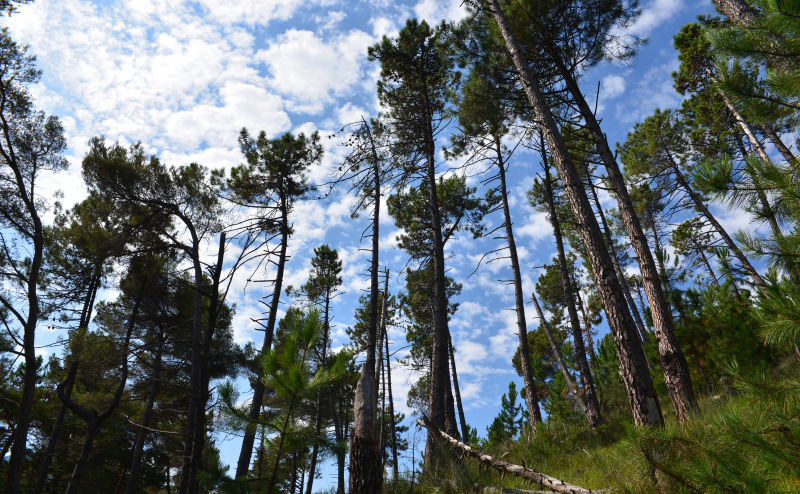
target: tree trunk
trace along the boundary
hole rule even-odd
[[[703,263],[706,267],[715,285],[716,286],[720,286],[719,281],[715,274],[713,269],[704,252],[702,248],[697,248],[697,254],[700,256]]]
[[[389,349],[388,333],[384,325],[384,334],[386,366],[386,379],[389,402],[390,430],[392,441],[391,445],[392,453],[392,458],[393,480],[396,481],[399,479],[399,472],[397,450],[397,438],[392,391],[391,376],[391,361]],[[460,405],[460,395],[457,394]]]
[[[429,189],[429,203],[431,218],[434,278],[433,329],[432,367],[430,381],[429,404],[429,419],[434,426],[451,434],[457,434],[456,422],[447,420],[450,403],[447,397],[450,387],[448,357],[449,338],[448,317],[448,305],[445,280],[445,261],[441,222],[441,212],[438,199],[435,160],[435,145],[430,112],[431,106],[426,93],[423,105],[427,114],[423,138],[424,142],[424,154],[426,161],[426,178]],[[436,445],[433,433],[429,431],[426,443],[425,458],[426,469],[431,467]]]
[[[6,494],[15,494],[19,492],[24,462],[27,454],[27,444],[37,379],[38,364],[35,352],[35,332],[39,316],[39,300],[37,290],[43,257],[44,243],[42,222],[36,211],[33,197],[28,199],[22,179],[18,176],[19,187],[22,194],[22,198],[33,224],[32,240],[33,246],[26,283],[28,313],[23,325],[22,351],[24,355],[25,369],[19,410],[15,427],[6,476]]]
[[[690,412],[696,409],[697,405],[685,356],[679,346],[674,331],[672,314],[668,306],[666,298],[655,263],[620,169],[598,122],[580,90],[577,81],[557,53],[553,52],[553,57],[564,80],[589,130],[607,172],[611,187],[616,197],[620,212],[638,261],[645,292],[650,306],[665,384],[671,397],[679,421],[689,420]],[[619,282],[624,282],[624,276]]]
[[[556,210],[549,165],[543,151],[543,166],[545,174],[544,181],[551,221],[556,241],[560,272],[563,286],[565,303],[569,317],[573,338],[576,362],[585,398],[586,416],[591,428],[595,429],[602,420],[601,412],[588,362],[586,358],[586,352],[574,297],[574,292],[567,264],[562,234]],[[543,324],[546,324],[536,301],[535,304],[536,309]]]
[[[190,397],[186,423],[186,430],[184,439],[183,458],[180,474],[178,488],[178,494],[188,494],[197,492],[196,473],[193,469],[194,465],[193,458],[194,453],[198,413],[202,375],[202,297],[203,271],[200,261],[199,246],[199,239],[192,224],[187,224],[191,237],[192,244],[190,252],[193,268],[195,291],[194,297],[191,348],[190,391]]]
[[[752,167],[747,160],[749,154],[742,141],[739,135],[735,133],[735,138],[740,149],[744,163],[744,169],[751,179],[755,188],[763,212],[763,216],[766,217],[775,238],[780,240],[783,236],[778,223],[776,214],[762,185],[757,172]],[[760,155],[767,156],[759,141],[754,137],[750,142],[756,150],[762,149]],[[762,157],[762,161],[766,159]],[[768,164],[768,161],[763,162]]]
[[[329,323],[330,299],[331,295],[329,290],[326,290],[325,299],[325,305],[323,327],[323,334],[321,358],[321,365],[324,369],[326,362],[327,350],[330,326]],[[319,447],[318,441],[315,439],[309,464],[309,470],[308,481],[306,489],[306,494],[312,494],[312,490],[313,486]],[[322,418],[321,415],[323,398],[321,394],[317,397],[315,420],[315,434],[318,438],[320,434]]]
[[[139,308],[147,285],[146,279],[144,280],[133,307],[124,338],[124,345],[121,354],[123,358],[119,384],[113,395],[112,400],[103,412],[97,413],[83,408],[66,395],[66,389],[61,386],[57,387],[57,393],[62,402],[66,404],[72,411],[87,423],[87,431],[78,461],[76,463],[65,494],[74,494],[78,492],[78,486],[85,466],[88,460],[94,440],[102,425],[111,415],[119,404],[127,383],[128,371],[128,352],[131,338]]]
[[[587,407],[579,393],[578,389],[569,373],[565,363],[560,349],[555,342],[550,329],[549,324],[545,318],[534,292],[532,292],[531,298],[539,319],[557,363],[573,401],[580,410],[583,415],[589,419],[589,413]]]
[[[51,434],[49,438],[42,463],[40,467],[36,483],[33,492],[35,494],[41,494],[47,481],[47,477],[50,472],[50,468],[61,427],[65,418],[67,409],[67,405],[63,401],[59,408]],[[78,364],[75,360],[70,366],[67,377],[58,386],[64,387],[64,392],[66,396],[70,397],[77,371]]]
[[[154,358],[154,362],[150,378],[151,383],[142,419],[134,447],[132,461],[126,489],[126,494],[136,494],[138,481],[141,474],[145,439],[146,438],[156,396],[158,392],[164,341],[164,332],[158,334],[158,344]]]
[[[458,380],[456,365],[454,354],[454,349],[452,343],[452,338],[449,338],[449,353],[453,382],[453,388],[457,407],[459,422],[462,433],[462,438],[465,442],[469,440],[469,430],[465,418]]]
[[[711,224],[737,259],[742,267],[749,275],[755,285],[759,287],[764,293],[766,282],[751,264],[745,255],[738,247],[724,228],[710,211],[701,198],[692,188],[680,170],[677,163],[670,153],[669,157],[672,170],[678,183],[686,192],[692,200],[695,205]]]
[[[619,258],[616,251],[610,229],[606,219],[605,214],[599,201],[595,187],[590,178],[588,184],[592,194],[598,213],[609,248],[613,264],[621,285],[632,315],[643,340],[644,341],[647,337],[645,326],[637,307],[632,297],[631,291],[624,274],[619,264]]]
[[[663,425],[663,419],[659,402],[649,374],[643,349],[633,320],[628,310],[627,305],[596,219],[593,214],[581,180],[578,176],[555,120],[534,77],[522,54],[522,50],[515,38],[497,0],[485,0],[499,27],[507,49],[519,75],[527,98],[538,120],[579,228],[599,291],[606,311],[608,323],[615,341],[622,376],[625,383],[631,409],[636,425]]]
[[[287,247],[289,230],[288,219],[288,206],[285,198],[281,198],[281,244],[273,290],[261,353],[263,355],[270,351],[274,335],[274,329],[278,311],[285,266],[287,259]],[[254,446],[255,436],[257,428],[255,422],[260,416],[265,388],[260,378],[258,376],[253,386],[253,397],[248,416],[250,422],[245,431],[236,470],[235,479],[245,478],[248,472]]]
[[[210,353],[217,321],[219,300],[219,285],[225,247],[226,235],[224,231],[219,238],[219,248],[217,262],[212,272],[212,283],[210,289],[208,316],[205,331],[200,326],[199,337],[193,342],[193,357],[196,349],[198,360],[196,368],[193,360],[192,369],[192,398],[189,409],[189,418],[186,423],[191,422],[191,428],[187,427],[188,457],[185,456],[179,486],[179,494],[190,494],[199,492],[199,484],[197,476],[201,466],[202,456],[206,441],[205,435],[206,429],[206,407],[209,396],[210,373],[209,369],[211,357]],[[196,296],[195,303],[202,303],[203,287],[202,269],[200,268],[199,257],[196,257]],[[202,322],[202,304],[198,314],[198,310],[195,306],[195,317],[200,317]],[[198,251],[195,242],[194,254]],[[196,378],[198,383],[194,384]]]
[[[505,229],[514,286],[515,312],[517,317],[520,363],[524,385],[527,391],[536,389],[532,373],[532,367],[528,342],[527,324],[524,307],[524,297],[518,256],[514,238],[509,206],[508,202],[505,172],[505,163],[502,157],[500,136],[494,134],[493,138],[499,177]],[[538,409],[538,401],[536,392],[526,392],[525,397],[528,410]],[[541,417],[537,417],[535,413],[529,413],[529,425],[532,433],[536,434],[537,421],[541,421]]]
[[[795,167],[797,163],[797,158],[785,144],[777,133],[775,129],[768,125],[761,125],[762,129],[767,137],[772,142],[775,147],[790,166]]]
[[[374,178],[372,232],[372,255],[370,273],[370,295],[367,354],[356,389],[354,405],[354,418],[355,426],[350,445],[350,462],[349,493],[354,494],[379,493],[382,489],[381,453],[378,449],[376,434],[377,430],[377,381],[375,377],[375,362],[378,322],[377,313],[378,291],[380,195],[380,164],[369,127],[362,119],[372,146],[372,163]]]

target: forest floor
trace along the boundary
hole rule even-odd
[[[511,463],[522,465],[577,486],[609,492],[640,493],[732,493],[800,493],[800,370],[795,362],[774,373],[737,377],[729,384],[701,395],[698,410],[690,421],[679,424],[665,407],[666,426],[659,428],[635,428],[629,418],[607,413],[603,424],[594,432],[581,425],[553,421],[541,427],[537,434],[489,447],[487,453]],[[478,466],[474,460],[457,458],[458,454],[450,452],[442,467],[422,477],[412,490],[407,482],[386,484],[385,492],[476,492],[475,485],[480,484],[511,489],[537,490],[538,486],[523,483],[520,479]]]

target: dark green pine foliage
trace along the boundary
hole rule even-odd
[[[495,418],[492,423],[487,429],[488,434],[487,439],[490,444],[499,444],[505,441],[515,438],[522,427],[522,405],[517,405],[518,394],[515,383],[511,381],[508,388],[508,392],[502,395],[500,412]]]

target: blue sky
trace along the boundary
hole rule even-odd
[[[236,139],[241,127],[275,136],[287,131],[318,131],[325,136],[362,116],[369,118],[379,111],[375,88],[379,68],[366,60],[366,49],[385,35],[392,35],[413,15],[434,24],[463,17],[460,0],[410,2],[322,0],[108,0],[38,0],[3,22],[11,27],[14,39],[30,46],[44,75],[32,92],[41,108],[62,118],[68,138],[70,169],[43,182],[43,197],[52,197],[59,189],[67,206],[85,196],[79,167],[90,137],[102,135],[125,144],[141,141],[147,150],[171,165],[197,162],[211,168],[229,168],[242,162]],[[501,261],[485,264],[468,280],[482,254],[499,246],[497,239],[472,240],[467,234],[448,243],[450,275],[464,284],[460,307],[451,324],[467,421],[482,433],[495,415],[510,379],[519,381],[509,362],[517,344],[512,288],[497,280],[510,279],[509,267]],[[670,73],[678,67],[671,36],[684,24],[713,9],[710,0],[643,0],[643,13],[630,33],[650,39],[630,65],[600,65],[584,77],[583,88],[592,98],[600,80],[599,114],[610,142],[624,141],[626,132],[656,108],[676,107],[681,100],[672,88]],[[295,208],[295,236],[291,239],[286,284],[299,285],[306,280],[313,248],[325,242],[337,249],[344,264],[344,295],[334,305],[333,346],[345,343],[344,329],[353,322],[353,307],[366,286],[367,257],[358,238],[366,223],[349,219],[354,198],[341,192],[324,201],[305,201]],[[510,162],[512,212],[526,293],[531,293],[538,273],[530,268],[550,260],[556,251],[548,221],[528,205],[525,194],[538,170],[538,156],[519,151]],[[259,286],[244,286],[249,272],[240,272],[235,279],[229,301],[238,304],[234,327],[236,342],[261,341],[249,319],[261,315],[257,300],[264,292]],[[396,231],[389,216],[382,218],[382,263],[391,268],[390,290],[397,293],[405,258],[395,245]],[[335,146],[335,140],[322,139],[327,147],[324,166],[311,172],[312,181],[323,182],[346,151]],[[398,366],[393,377],[399,410],[408,413],[404,396],[415,376]],[[741,214],[720,212],[722,223],[733,232],[749,222]],[[234,462],[238,447],[234,438],[220,439],[224,461]],[[406,343],[401,327],[389,332],[395,349]],[[531,308],[527,308],[529,328],[537,327]],[[40,334],[39,341],[52,340],[55,335]],[[319,488],[333,480],[327,473]],[[210,244],[206,254],[212,256],[216,249]],[[499,226],[499,215],[489,221]],[[441,171],[449,168],[442,158]],[[614,206],[606,195],[605,206]]]

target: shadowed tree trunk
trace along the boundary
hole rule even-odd
[[[383,328],[384,333],[384,337],[386,365],[386,379],[389,403],[390,429],[392,440],[391,446],[392,450],[392,460],[393,480],[397,481],[399,478],[399,472],[397,452],[397,441],[396,426],[394,418],[394,409],[392,389],[391,378],[391,357],[389,351],[388,333],[385,324]]]
[[[382,488],[381,453],[378,448],[377,433],[377,409],[376,346],[378,323],[378,305],[379,229],[381,185],[380,165],[374,142],[368,126],[364,121],[371,147],[373,176],[374,180],[373,191],[372,242],[370,276],[370,291],[367,354],[355,392],[354,413],[354,430],[350,439],[349,490],[351,494],[364,494],[380,492]]]
[[[650,307],[665,384],[670,394],[679,421],[688,420],[690,412],[696,409],[697,405],[685,357],[677,342],[673,325],[673,320],[653,257],[639,219],[629,195],[621,171],[598,122],[582,93],[576,79],[559,54],[552,50],[551,54],[561,75],[575,102],[595,144],[598,153],[605,167],[612,190],[617,200],[619,211],[636,255],[643,281],[644,288]],[[619,273],[620,283],[624,283],[624,277]],[[637,310],[633,304],[633,311]]]
[[[138,481],[141,474],[145,439],[149,430],[149,425],[152,415],[155,398],[158,393],[164,341],[164,333],[160,332],[158,336],[158,340],[153,366],[150,377],[150,389],[148,394],[142,419],[134,446],[133,455],[128,482],[126,488],[126,494],[136,494]]]
[[[533,76],[521,49],[497,0],[486,0],[486,4],[500,29],[507,50],[519,76],[528,101],[538,121],[577,223],[605,309],[610,329],[614,338],[622,376],[625,383],[631,409],[636,425],[663,425],[663,419],[659,402],[649,374],[643,349],[633,320],[631,316],[596,218],[592,212],[584,187],[576,171],[552,113],[548,107],[537,80]]]
[[[638,307],[632,297],[630,288],[623,272],[619,264],[619,260],[608,223],[601,205],[594,185],[591,180],[588,180],[588,185],[592,193],[592,197],[596,206],[597,210],[610,251],[612,261],[627,301],[632,315],[644,341],[647,336],[645,326],[638,309]]]
[[[500,189],[504,218],[505,231],[512,271],[514,288],[515,312],[517,317],[520,363],[524,385],[526,390],[525,397],[528,410],[533,412],[539,408],[536,392],[528,392],[536,389],[532,373],[532,365],[530,359],[530,351],[528,346],[527,325],[524,307],[524,298],[519,261],[513,231],[508,200],[505,170],[506,165],[501,152],[501,141],[499,135],[492,135],[500,183]],[[538,422],[542,421],[539,413],[529,413],[529,425],[531,432],[535,434]]]
[[[456,365],[454,354],[454,349],[452,343],[452,339],[450,336],[449,341],[449,354],[450,358],[453,382],[453,386],[460,425],[462,433],[462,439],[467,442],[469,438],[469,430],[465,418],[458,380]]]
[[[561,228],[556,212],[549,166],[543,148],[543,166],[545,174],[544,182],[550,214],[551,223],[556,241],[560,272],[563,286],[565,303],[569,317],[573,338],[576,362],[584,393],[586,409],[586,416],[591,428],[594,429],[602,420],[602,416],[586,354],[582,333],[576,307],[574,291],[567,263]],[[545,323],[537,302],[534,302],[540,319]]]
[[[289,233],[288,214],[286,207],[286,199],[281,197],[281,244],[278,258],[277,267],[272,296],[270,300],[267,323],[264,328],[265,334],[260,354],[264,355],[271,349],[282,287],[283,276],[287,259],[287,246]],[[249,468],[253,450],[257,426],[256,422],[261,412],[265,387],[258,376],[253,384],[253,397],[248,415],[249,421],[244,435],[236,470],[235,479],[246,477]]]

